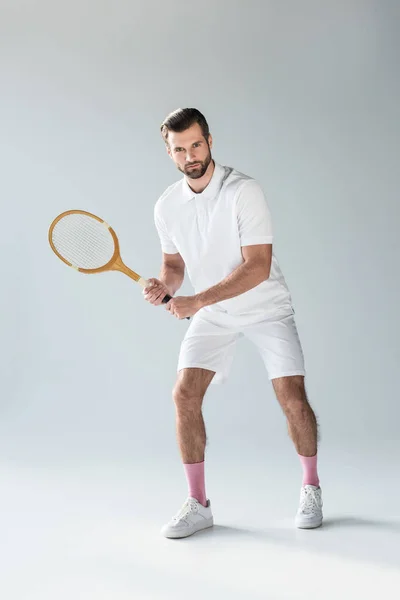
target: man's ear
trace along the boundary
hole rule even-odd
[[[212,148],[213,141],[211,133],[210,135],[209,133],[208,142],[210,149]]]

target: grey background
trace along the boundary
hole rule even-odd
[[[321,425],[320,476],[322,483],[337,482],[350,486],[360,474],[359,492],[366,479],[390,475],[398,460],[399,268],[398,152],[399,148],[399,3],[387,1],[259,1],[146,2],[81,0],[68,2],[0,0],[0,122],[2,245],[0,458],[5,470],[54,468],[54,472],[105,473],[123,466],[132,477],[131,495],[156,493],[169,507],[159,514],[163,519],[184,500],[185,484],[175,441],[174,412],[171,395],[179,346],[187,324],[144,302],[140,288],[118,272],[86,277],[63,265],[47,246],[47,229],[55,216],[66,209],[81,208],[102,216],[118,232],[124,262],[145,277],[158,276],[161,252],[153,220],[153,204],[166,187],[181,177],[166,153],[158,128],[164,116],[176,107],[195,106],[206,115],[214,138],[214,159],[255,177],[264,187],[274,219],[275,251],[291,291],[306,360],[308,393]],[[290,482],[290,494],[298,496],[300,468],[281,413],[257,350],[241,341],[228,384],[211,388],[204,407],[208,436],[207,482],[220,498],[235,497],[238,474],[254,490],[260,481]],[[188,281],[182,291],[192,291]]]

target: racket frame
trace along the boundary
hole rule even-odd
[[[109,271],[119,271],[127,275],[144,289],[149,282],[125,265],[121,257],[118,237],[112,227],[105,221],[99,217],[89,212],[82,210],[76,209],[63,212],[55,218],[49,228],[48,239],[50,246],[59,259],[69,266],[82,273],[87,274],[91,274]],[[87,269],[75,266],[61,255],[56,248],[53,242],[53,231],[58,222],[63,218],[73,214],[79,214],[87,216],[94,219],[106,227],[109,231],[113,239],[114,245],[114,252],[111,258],[107,263],[100,267],[92,269]],[[168,303],[172,298],[168,293],[163,299],[162,303]]]

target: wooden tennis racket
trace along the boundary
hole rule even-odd
[[[50,245],[54,252],[64,263],[82,273],[89,274],[111,271],[119,271],[130,277],[143,288],[148,284],[147,280],[129,268],[124,264],[120,255],[119,241],[115,232],[104,220],[88,212],[80,210],[69,210],[56,217],[50,227],[48,236]],[[171,298],[168,294],[163,298],[162,303],[168,303]]]

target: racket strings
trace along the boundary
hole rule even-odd
[[[55,248],[61,256],[75,267],[87,269],[96,269],[102,267],[110,261],[114,253],[115,247],[113,238],[107,226],[106,225],[87,215],[77,214],[71,214],[65,216],[58,221],[55,226],[52,233],[52,240]]]

